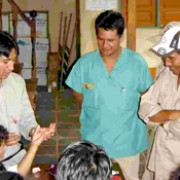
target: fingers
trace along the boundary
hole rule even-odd
[[[9,146],[17,144],[20,139],[20,136],[16,133],[9,133],[8,138],[6,142],[6,145]]]
[[[48,126],[50,127],[40,127],[39,124],[35,130],[34,134],[33,135],[32,141],[34,141],[41,137],[43,134],[43,140],[45,141],[49,139],[53,136],[54,136],[56,127],[56,124],[54,123],[52,123]]]
[[[34,132],[31,143],[33,147],[34,146],[37,147],[43,142],[44,138],[43,132],[41,130],[40,126],[38,125]]]
[[[39,125],[38,125],[35,130],[33,134],[32,141],[36,141],[38,139],[42,136],[43,136],[43,132],[42,134],[41,129]]]
[[[51,123],[47,129],[46,130],[44,134],[44,140],[47,140],[54,136],[55,132],[56,123],[55,125],[55,123]]]
[[[56,128],[56,124],[55,123],[51,123],[49,127],[49,131],[53,133],[55,133]]]

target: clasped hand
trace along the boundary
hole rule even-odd
[[[32,141],[36,142],[41,141],[39,142],[45,141],[49,139],[53,136],[54,136],[55,132],[55,127],[56,127],[55,123],[52,123],[48,126],[50,127],[40,127],[39,125],[35,128],[33,129],[32,134]],[[7,147],[8,146],[11,146],[17,144],[20,140],[20,135],[16,133],[11,132],[10,134],[9,132],[8,138],[6,142]]]

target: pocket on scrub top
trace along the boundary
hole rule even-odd
[[[120,108],[123,110],[130,110],[136,108],[138,103],[139,103],[139,96],[140,96],[138,92],[134,90],[132,90],[124,86],[121,86],[119,92],[120,96],[119,94],[119,99],[118,99],[120,104]]]
[[[96,108],[98,105],[98,99],[97,90],[96,92],[95,88],[91,89],[85,88],[83,88],[83,106],[87,107]]]

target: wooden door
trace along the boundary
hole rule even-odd
[[[155,26],[156,24],[156,0],[136,0],[136,22],[137,26]],[[128,4],[128,0],[121,0],[121,11],[125,19],[127,25],[128,9],[127,11]]]
[[[156,24],[156,0],[136,0],[137,4],[137,8],[136,9],[137,13],[136,17],[137,15],[137,26],[155,26]]]
[[[160,0],[160,26],[163,26],[167,24],[168,22],[173,21],[179,21],[180,19],[180,0]]]

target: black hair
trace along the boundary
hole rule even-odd
[[[112,10],[107,10],[103,12],[96,18],[95,22],[96,36],[98,33],[98,28],[102,28],[106,30],[114,30],[116,29],[119,36],[121,36],[123,33],[125,28],[125,24],[123,16],[119,12]]]
[[[0,56],[3,55],[7,57],[9,57],[10,53],[11,53],[12,49],[16,49],[15,50],[18,56],[19,54],[19,48],[17,43],[13,36],[9,33],[5,31],[0,31]]]
[[[24,179],[21,175],[14,172],[13,172],[4,171],[0,172],[0,179],[5,180],[24,180]]]
[[[2,144],[2,142],[7,140],[8,138],[8,131],[7,130],[4,126],[0,125],[0,147]]]
[[[94,144],[87,141],[79,141],[69,145],[62,153],[59,159],[57,167],[56,179],[59,180],[110,180],[112,169],[112,165],[111,161],[105,151],[101,148]]]

